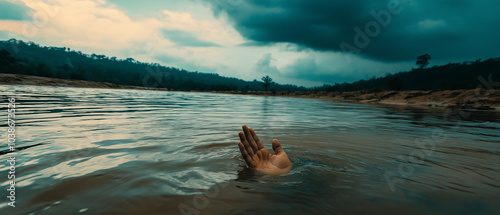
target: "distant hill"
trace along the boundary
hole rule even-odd
[[[83,80],[133,86],[166,88],[176,90],[223,91],[263,91],[262,82],[258,81],[261,77],[251,82],[210,73],[192,72],[177,68],[163,66],[156,63],[145,63],[137,61],[132,58],[122,59],[95,54],[87,54],[64,47],[44,47],[32,42],[24,42],[20,40],[11,39],[7,41],[0,41],[0,73],[24,74],[54,78]],[[391,74],[389,70],[387,75],[383,77],[375,77],[369,80],[362,80],[352,83],[341,83],[310,88],[300,87],[293,85],[283,85],[275,83],[269,88],[273,91],[349,91],[368,90],[372,91],[395,90],[451,90],[476,88],[480,83],[477,77],[482,76],[485,80],[491,75],[496,82],[500,82],[500,58],[492,58],[484,61],[478,60],[471,62],[455,63],[423,69],[415,69],[411,71]]]
[[[6,41],[0,41],[0,73],[7,73],[31,75],[54,78],[83,80],[101,82],[107,82],[122,85],[165,88],[176,90],[226,91],[236,90],[240,90],[244,91],[248,90],[259,91],[264,89],[260,81],[255,80],[251,82],[234,78],[224,77],[217,74],[196,72],[192,72],[177,68],[163,66],[156,63],[145,63],[137,61],[132,58],[122,59],[95,54],[87,54],[64,47],[44,47],[32,42],[26,42],[14,39]],[[275,83],[271,86],[271,90],[278,91],[302,91],[306,88],[292,85],[283,85]],[[260,80],[261,77],[255,77]]]
[[[347,83],[331,85],[313,88],[317,91],[350,91],[369,90],[373,91],[388,90],[447,90],[470,89],[476,88],[481,82],[478,77],[482,77],[488,82],[490,74],[495,82],[500,82],[500,58],[491,58],[484,61],[479,60],[472,62],[455,63],[423,69],[417,69],[407,72],[401,72],[394,74],[388,74],[383,77],[374,78],[367,80],[362,80],[352,83]]]

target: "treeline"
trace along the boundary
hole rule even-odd
[[[64,47],[51,47],[41,46],[32,42],[26,42],[14,39],[6,41],[0,41],[0,73],[9,73],[31,75],[55,78],[83,80],[101,82],[106,82],[123,85],[139,86],[163,88],[174,90],[226,91],[240,90],[245,91],[253,90],[256,91],[264,90],[262,82],[255,80],[250,82],[234,78],[224,77],[217,74],[208,73],[192,72],[177,68],[163,66],[156,63],[148,63],[140,62],[132,58],[122,59],[95,54],[87,54]],[[270,90],[281,91],[301,91],[306,88],[292,85],[283,85],[275,83]]]
[[[257,77],[252,81],[246,81],[239,79],[221,76],[217,74],[208,73],[192,72],[177,68],[163,66],[159,64],[139,62],[132,58],[122,59],[95,54],[87,54],[64,47],[44,47],[32,42],[26,42],[14,39],[6,41],[0,41],[0,73],[8,73],[32,75],[54,78],[84,80],[100,82],[106,82],[123,85],[165,88],[173,90],[227,91],[262,91],[268,88],[272,91],[352,91],[367,90],[371,91],[394,90],[441,90],[472,89],[479,85],[478,77],[481,76],[486,79],[491,75],[496,82],[500,81],[500,58],[493,58],[483,61],[479,59],[472,62],[454,63],[425,69],[421,68],[406,72],[401,72],[394,74],[389,73],[383,77],[374,77],[368,80],[362,80],[352,83],[338,83],[334,85],[326,85],[310,88],[300,87],[293,85],[283,85],[273,82],[269,85],[257,80],[262,77]]]
[[[362,80],[352,83],[346,83],[331,85],[326,85],[319,87],[314,87],[313,90],[318,91],[352,91],[367,90],[371,91],[394,90],[444,90],[473,89],[482,83],[477,77],[483,77],[487,82],[491,74],[494,82],[500,82],[500,58],[491,58],[482,62],[481,59],[471,62],[455,63],[423,69],[417,69],[407,72],[401,72],[394,74],[388,74],[383,77],[375,77],[368,80]]]

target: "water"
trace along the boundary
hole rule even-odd
[[[64,88],[28,86],[0,86],[2,94],[1,119],[6,120],[6,96],[15,95],[17,102],[17,147],[23,147],[17,158],[16,209],[9,207],[4,197],[0,206],[0,214],[190,214],[306,214],[398,213],[413,214],[429,213],[482,214],[500,213],[498,202],[500,195],[500,115],[495,112],[475,112],[459,120],[453,115],[443,118],[444,110],[428,110],[341,103],[317,99],[233,95],[202,93]],[[261,175],[246,168],[236,145],[239,140],[237,134],[243,124],[253,127],[268,149],[273,138],[278,138],[294,164],[292,171],[284,176]],[[0,162],[2,192],[1,196],[7,195],[8,162]],[[2,144],[0,160],[7,160],[6,144]],[[4,123],[0,138],[6,143],[6,127]]]

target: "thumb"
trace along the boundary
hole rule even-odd
[[[278,155],[282,153],[285,153],[282,147],[281,146],[280,142],[276,139],[275,138],[272,142],[272,147],[276,155]]]

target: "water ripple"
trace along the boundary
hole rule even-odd
[[[456,211],[454,205],[479,199],[485,213],[498,208],[492,199],[498,199],[500,191],[500,137],[498,133],[500,118],[498,114],[486,115],[482,113],[459,122],[445,119],[439,110],[403,109],[381,106],[339,103],[316,99],[176,92],[66,88],[25,86],[0,86],[3,95],[15,95],[18,102],[18,166],[19,214],[54,214],[75,213],[96,214],[179,213],[179,204],[192,204],[195,197],[208,191],[216,193],[204,212],[216,214],[226,212],[245,214],[253,214],[259,211],[299,214],[305,212],[323,214],[360,212],[364,209],[378,213],[391,212],[386,208],[395,208],[408,213],[444,213]],[[237,133],[243,123],[253,127],[268,148],[273,138],[279,138],[295,166],[289,174],[282,176],[266,176],[246,169],[236,146],[238,140]],[[443,139],[435,140],[435,131],[443,131]],[[1,162],[0,171],[5,172],[9,169],[6,162]],[[0,159],[7,159],[6,150],[0,150]],[[0,213],[8,212],[9,208],[1,204]],[[2,105],[0,112],[4,117],[7,109]],[[1,180],[1,186],[7,186],[6,180]],[[261,202],[272,202],[273,208]],[[392,192],[389,181],[395,182]],[[5,138],[6,133],[2,132],[0,137]]]

